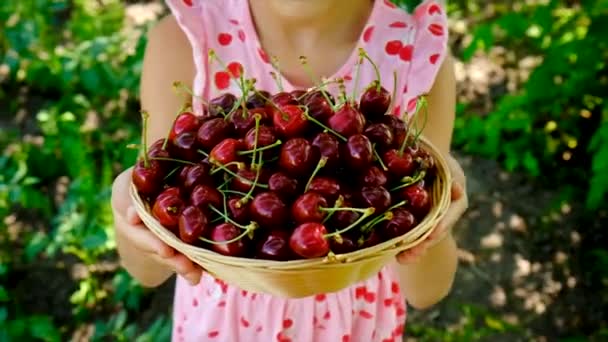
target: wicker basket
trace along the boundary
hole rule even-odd
[[[345,254],[322,258],[290,261],[274,261],[224,256],[207,249],[190,245],[183,242],[170,231],[163,227],[152,215],[149,207],[140,197],[132,183],[130,193],[137,211],[145,225],[163,241],[195,262],[215,277],[245,290],[291,298],[299,298],[318,294],[335,292],[375,275],[386,265],[394,259],[397,254],[418,244],[425,239],[443,216],[450,203],[451,176],[446,161],[435,147],[428,140],[421,138],[421,145],[435,158],[437,170],[437,178],[433,185],[431,192],[433,207],[425,219],[418,224],[416,228],[404,235],[372,247]]]

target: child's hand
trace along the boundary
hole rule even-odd
[[[126,267],[138,274],[148,274],[164,267],[181,275],[193,285],[198,284],[202,275],[202,268],[183,255],[176,251],[154,235],[142,222],[131,202],[128,192],[129,182],[131,175],[130,170],[118,176],[115,182],[112,194],[112,201],[115,220],[115,228],[120,252]],[[150,261],[159,266],[152,269],[144,269],[149,267]]]
[[[416,246],[397,255],[397,261],[402,264],[409,264],[417,262],[424,255],[427,250],[437,243],[441,241],[451,233],[452,228],[455,224],[462,216],[468,207],[468,199],[466,191],[466,179],[463,171],[460,165],[451,155],[447,160],[454,179],[452,184],[451,193],[451,203],[443,219],[437,225],[432,232],[423,242]]]

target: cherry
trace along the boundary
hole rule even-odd
[[[360,134],[356,134],[349,137],[347,142],[344,146],[343,152],[343,158],[348,165],[349,166],[355,169],[362,169],[368,167],[372,163],[373,159],[373,149],[372,145],[370,141],[365,135]]]
[[[223,197],[221,193],[214,187],[209,185],[203,184],[199,185],[195,186],[190,195],[190,203],[194,206],[199,207],[202,211],[207,211],[210,205],[216,208],[223,208]]]
[[[147,154],[149,158],[170,158],[170,155],[168,149],[164,148],[165,146],[165,140],[167,139],[161,138],[154,142],[149,148]],[[162,165],[166,163],[163,161],[159,161]]]
[[[209,103],[209,113],[212,115],[220,115],[225,116],[231,111],[238,99],[237,100],[236,96],[230,93],[225,93],[213,99]]]
[[[416,169],[416,164],[411,152],[406,150],[402,155],[397,149],[391,149],[384,153],[383,158],[384,163],[387,167],[390,173],[396,177],[400,178],[408,176],[412,176]]]
[[[304,115],[304,113],[298,105],[293,105],[282,105],[277,108],[273,108],[272,111],[273,124],[278,134],[283,137],[289,138],[296,137],[304,133],[308,127],[308,121]]]
[[[244,135],[251,129],[255,127],[255,121],[256,115],[260,117],[260,121],[267,116],[266,110],[263,108],[256,108],[251,110],[243,111],[241,108],[232,113],[230,117],[230,122],[233,124],[235,132],[240,136]]]
[[[385,172],[381,169],[376,166],[371,166],[361,173],[358,180],[359,183],[366,186],[384,186],[388,183],[388,178]]]
[[[190,244],[194,244],[199,241],[199,237],[206,235],[206,231],[208,230],[208,219],[204,212],[196,206],[187,206],[181,213],[178,222],[180,239],[186,243]]]
[[[388,190],[383,187],[364,186],[361,190],[358,195],[357,201],[361,207],[374,207],[376,213],[383,213],[390,207],[391,203],[391,196]]]
[[[382,119],[382,123],[386,124],[392,130],[393,136],[393,143],[392,148],[400,149],[407,135],[407,127],[405,122],[400,118],[394,115],[385,115]]]
[[[322,132],[315,136],[312,141],[312,145],[318,148],[321,156],[327,158],[325,169],[333,169],[337,168],[340,162],[340,143],[338,139],[333,134]]]
[[[286,261],[293,258],[293,253],[289,245],[289,240],[290,236],[289,232],[282,230],[272,230],[261,239],[257,246],[256,258],[262,259],[280,261]]]
[[[201,158],[197,150],[197,146],[196,131],[192,132],[185,132],[178,135],[172,140],[171,149],[171,154],[182,160],[191,161],[195,161]]]
[[[329,220],[330,224],[329,225],[332,229],[337,230],[343,229],[351,225],[357,221],[361,216],[361,214],[355,211],[344,210],[344,211],[335,211]],[[345,200],[342,207],[351,207],[351,204],[349,200]]]
[[[297,89],[292,91],[291,90],[290,94],[293,98],[297,100],[303,97],[306,93],[306,91],[305,90]]]
[[[413,229],[416,225],[416,220],[414,215],[409,211],[403,208],[397,208],[392,211],[392,219],[382,222],[380,225],[379,233],[385,240],[389,240],[403,235],[407,233]]]
[[[277,141],[277,138],[274,129],[270,127],[262,125],[258,129],[256,134],[256,129],[254,127],[248,131],[244,139],[245,148],[248,150],[260,149],[259,148],[273,144]],[[256,136],[257,134],[257,147],[256,144]]]
[[[361,237],[358,242],[360,250],[361,249],[363,249],[375,246],[382,242],[381,238],[379,234],[376,230],[371,230]]]
[[[237,191],[246,193],[250,191],[254,183],[258,185],[268,182],[268,170],[260,170],[260,174],[261,175],[257,176],[258,172],[257,170],[249,168],[242,168],[237,171],[238,177],[234,177],[231,183],[231,188]],[[256,176],[258,181],[256,183]],[[257,185],[256,187],[258,190],[259,188]]]
[[[209,154],[211,162],[220,164],[221,165],[225,165],[239,160],[239,156],[238,153],[241,149],[242,145],[240,141],[232,138],[226,138],[214,147]]]
[[[206,121],[202,124],[197,133],[197,140],[200,146],[207,151],[209,151],[223,140],[231,135],[233,131],[233,126],[223,118],[214,118]]]
[[[298,188],[298,181],[294,178],[290,177],[284,173],[279,171],[271,175],[268,181],[269,190],[273,191],[284,199],[290,199],[296,196]]]
[[[392,147],[394,138],[393,132],[391,128],[387,125],[383,123],[375,123],[366,127],[364,133],[375,146],[382,150],[384,150]]]
[[[336,179],[328,177],[318,176],[320,177],[316,177],[310,182],[308,190],[316,193],[322,196],[330,203],[335,202],[340,194],[341,188],[340,183]]]
[[[379,82],[375,81],[362,95],[360,100],[359,107],[364,116],[371,121],[377,121],[383,117],[387,112],[391,103],[391,94],[387,90],[380,86]]]
[[[178,115],[173,124],[171,130],[169,134],[169,140],[173,142],[175,138],[183,133],[190,132],[192,133],[198,131],[200,124],[200,120],[197,116],[189,112],[185,112]]]
[[[250,205],[250,214],[253,220],[263,227],[274,228],[282,228],[287,221],[288,215],[286,203],[275,193],[271,192],[264,192],[255,196]]]
[[[222,243],[220,242],[230,241],[241,235],[241,229],[230,223],[222,223],[212,228],[209,236],[210,240],[216,242],[216,243],[211,244],[211,249],[220,254],[235,257],[242,257],[246,255],[248,251],[248,246],[244,238],[227,243]]]
[[[318,152],[306,139],[300,138],[293,138],[289,140],[282,146],[279,158],[279,165],[283,171],[294,176],[304,176],[309,175],[312,169],[314,168],[320,157]]]
[[[319,194],[314,192],[307,192],[299,197],[292,205],[291,210],[292,219],[297,223],[314,222],[322,222],[326,215],[326,212],[319,210],[328,206],[327,200]]]
[[[325,226],[323,224],[312,222],[308,222],[297,226],[290,237],[289,244],[292,250],[300,256],[307,259],[321,257],[327,255],[329,252],[329,244],[325,237],[327,233]]]
[[[334,115],[329,118],[328,124],[331,129],[337,133],[347,138],[353,135],[363,133],[366,122],[365,117],[352,105],[347,101]]]
[[[401,189],[399,193],[402,199],[408,202],[408,206],[415,215],[420,219],[427,215],[430,210],[431,206],[431,197],[429,193],[424,186],[424,182],[420,182],[415,184],[402,189]]]
[[[258,108],[265,108],[268,103],[267,98],[268,100],[271,96],[269,92],[265,91],[256,91],[247,98],[246,104],[247,108],[251,109]]]
[[[182,168],[179,175],[179,179],[183,190],[187,193],[190,193],[195,186],[201,184],[213,185],[213,180],[210,174],[211,169],[209,165],[204,163],[200,163],[195,165],[187,165]]]
[[[344,254],[352,252],[357,250],[357,246],[356,239],[352,238],[349,234],[345,235],[341,235],[338,239],[338,237],[334,237],[330,239],[329,244],[330,242],[331,251],[336,254]]]
[[[152,210],[152,214],[159,222],[162,225],[166,228],[173,231],[178,227],[178,223],[179,217],[184,206],[184,203],[179,196],[179,188],[168,188],[159,194],[154,203]]]
[[[308,113],[309,115],[323,123],[326,123],[333,114],[334,116],[334,111],[331,103],[328,102],[328,101],[321,91],[316,91],[306,95],[302,102],[308,109]]]
[[[156,160],[149,160],[146,168],[144,160],[140,160],[134,165],[132,172],[132,181],[139,193],[145,196],[155,196],[162,188],[165,175],[163,164]]]
[[[236,222],[240,224],[245,224],[249,222],[249,202],[245,202],[239,197],[233,197],[228,200],[227,205],[228,212],[230,217]]]
[[[271,97],[271,101],[277,106],[279,107],[287,105],[298,105],[298,101],[297,100],[291,93],[285,92],[279,92]]]

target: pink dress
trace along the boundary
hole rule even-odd
[[[400,288],[396,266],[391,263],[370,279],[335,293],[323,294],[300,299],[286,299],[258,293],[249,293],[205,274],[198,286],[191,286],[181,277],[177,277],[173,319],[173,341],[223,341],[227,342],[280,341],[308,342],[361,341],[400,341],[403,333],[406,317],[405,297]],[[225,92],[242,93],[231,77],[244,73],[246,78],[255,78],[259,89],[277,92],[278,88],[270,74],[273,70],[257,36],[247,0],[165,0],[193,47],[193,56],[197,70],[193,87],[194,93],[208,99]],[[433,84],[439,68],[447,52],[447,17],[441,2],[426,0],[410,14],[398,8],[388,0],[375,0],[372,12],[364,31],[360,35],[359,44],[380,67],[383,86],[390,91],[394,90],[393,72],[398,72],[397,89],[399,95],[395,111],[413,113],[417,97],[428,92]],[[348,94],[352,94],[359,49],[355,49],[350,57],[334,76],[345,78]],[[376,76],[370,64],[364,62],[360,72],[359,94]],[[213,48],[224,64],[207,60],[207,50]],[[290,91],[297,88],[282,78],[283,90]],[[193,102],[194,110],[200,112],[202,103],[194,97]]]

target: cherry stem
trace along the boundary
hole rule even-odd
[[[226,164],[227,165],[222,165],[218,163],[214,163],[214,165],[218,168],[213,170],[210,173],[210,175],[213,175],[218,172],[223,170],[226,171],[228,166],[235,165],[236,165],[239,170],[245,167],[244,163],[235,161],[231,162]],[[230,175],[234,176],[233,174]]]
[[[142,146],[143,152],[144,168],[148,168],[150,165],[148,157],[147,136],[147,126],[149,117],[149,113],[148,112],[144,110],[145,111],[141,111],[142,119]]]
[[[404,183],[390,190],[391,192],[394,191],[410,186],[416,183],[425,177],[426,173],[426,171],[422,170],[413,177],[404,177],[402,180]]]
[[[152,160],[171,161],[193,166],[197,164],[196,163],[188,161],[181,160],[172,158],[162,157],[152,157],[151,160]]]
[[[306,93],[297,98],[298,102],[305,97],[310,93],[317,90],[321,90],[324,97],[328,103],[333,109],[333,104],[331,100],[328,95],[327,91],[324,89],[327,85],[339,82],[336,80],[325,80],[320,85],[309,88],[308,88]]]
[[[230,77],[243,92],[245,87],[244,83],[239,84],[239,80],[243,79],[242,75],[243,71],[241,70],[239,79],[236,78],[225,63],[217,54],[214,49],[209,49],[208,55],[210,60],[214,60],[218,62],[223,69],[229,73]]]
[[[252,198],[252,195],[255,189],[255,188],[258,184],[259,177],[261,173],[263,160],[262,159],[262,153],[260,153],[259,156],[259,168],[257,168],[255,177],[253,183],[251,183],[248,179],[247,182],[248,184],[252,184],[247,194],[242,198],[238,201],[242,204],[247,204],[248,200]]]
[[[174,118],[172,125],[172,127],[174,126],[180,114],[184,113],[186,109],[187,109],[191,106],[187,104],[184,104],[178,111]],[[166,150],[167,145],[169,140],[169,136],[170,136],[171,131],[170,129],[165,138],[162,146],[162,150]]]
[[[326,85],[331,83],[331,81],[324,81],[322,78],[320,81],[321,83],[319,84],[315,77],[314,73],[308,62],[307,58],[304,56],[300,56],[299,58],[302,65],[308,75],[315,86],[321,89],[322,90],[322,94],[325,98],[329,105],[332,106],[332,102],[325,90]]]
[[[347,138],[336,132],[313,117],[308,114],[308,108],[305,106],[299,106],[304,109],[304,113],[303,113],[306,119],[316,124],[335,135],[337,137],[345,142],[347,141]]]
[[[421,135],[427,124],[428,120],[428,103],[426,99],[426,97],[422,96],[419,103],[416,105],[420,104],[420,108],[424,108],[424,121],[422,127],[419,131],[417,129],[417,133],[414,139],[414,144],[417,143]]]
[[[202,154],[203,155],[208,158],[209,156],[210,155],[203,150],[198,149],[197,152],[198,153]]]
[[[221,192],[225,193],[234,194],[242,196],[247,196],[247,193],[242,192],[234,190],[227,189],[225,190],[221,190]]]
[[[269,98],[264,95],[256,89],[254,87],[254,92],[259,96],[262,98],[269,104],[281,113],[283,117],[283,119],[288,120],[289,118],[289,116],[278,106]]]
[[[372,228],[378,224],[384,221],[392,220],[393,218],[393,213],[389,210],[382,215],[375,218],[360,228],[361,232],[366,233]]]
[[[407,204],[409,202],[404,200],[405,201],[402,201],[394,205],[387,209],[387,212],[393,211],[393,210],[403,206]]]
[[[255,133],[254,146],[251,161],[251,167],[253,168],[255,162],[257,151],[258,153],[257,148],[259,136],[259,132],[260,122],[261,118],[259,114],[255,114],[254,116],[255,120]],[[260,151],[260,159],[261,161],[261,156],[262,154]]]
[[[391,102],[391,105],[389,106],[388,113],[391,113],[394,109],[395,104],[397,97],[397,81],[398,75],[396,70],[394,71],[393,72],[393,90]]]
[[[216,245],[220,245],[229,244],[238,241],[258,228],[257,224],[253,223],[244,228],[246,230],[245,231],[236,237],[230,240],[224,241],[215,241],[209,240],[201,236],[199,239],[204,242]]]
[[[376,147],[376,144],[373,144],[372,149],[375,157],[378,161],[380,165],[384,171],[388,171],[388,169],[386,165],[384,163],[381,157],[377,151],[375,147]]]
[[[338,78],[339,92],[339,96],[342,100],[341,99],[341,104],[347,103],[348,102],[348,98],[346,93],[346,89],[345,85],[344,80],[345,79],[341,78],[339,80]]]
[[[360,72],[361,66],[363,62],[363,56],[360,56],[358,63],[357,61],[355,76],[355,82],[354,80],[352,95],[353,100],[354,102],[358,95],[358,89],[360,78]]]
[[[313,171],[306,185],[304,193],[305,192],[307,192],[309,188],[312,181],[318,172],[326,165],[328,158],[325,156],[323,156],[319,161],[316,167]]]
[[[181,168],[179,166],[175,168],[167,174],[164,178],[164,180],[166,180],[170,178],[175,172]]]
[[[324,208],[319,208],[320,211],[331,213],[334,212],[343,211],[347,211],[361,213],[365,213],[370,209],[368,208],[356,208],[344,207]]]
[[[239,228],[244,229],[248,229],[248,228],[251,224],[247,226],[239,224],[239,223],[233,220],[225,213],[224,213],[213,206],[209,204],[209,208],[216,213],[222,217],[225,221],[234,225]]]
[[[340,195],[334,204],[334,207],[340,207],[342,206],[344,201],[344,197],[341,195]],[[337,211],[332,211],[327,214],[325,218],[322,222],[323,224],[329,220],[335,213]]]
[[[176,91],[183,90],[191,96],[197,98],[201,101],[206,105],[208,105],[208,102],[201,96],[194,94],[194,92],[187,86],[182,82],[180,81],[176,81],[172,83],[174,91]]]
[[[376,211],[373,207],[369,207],[371,208],[364,209],[363,215],[356,221],[347,227],[341,230],[328,234],[324,235],[325,238],[328,238],[340,235],[348,231],[362,223],[362,222],[370,216]]]
[[[376,74],[377,79],[376,82],[376,86],[378,93],[381,89],[381,76],[380,71],[378,67],[365,51],[363,48],[359,48],[359,52],[360,56],[368,60],[373,67]]]
[[[273,148],[282,144],[282,142],[281,140],[277,140],[276,142],[270,145],[264,146],[256,149],[243,151],[239,151],[238,154],[241,155],[245,155],[262,151],[268,150]]]

